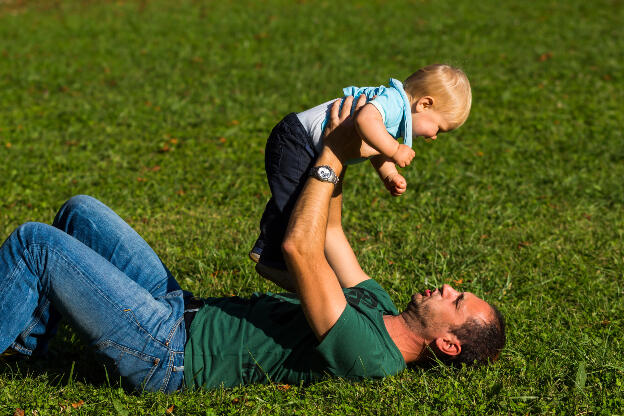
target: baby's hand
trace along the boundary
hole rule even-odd
[[[405,192],[407,184],[405,179],[402,175],[398,173],[393,173],[395,174],[390,175],[384,179],[384,184],[392,196],[399,196]]]
[[[415,151],[408,146],[404,144],[399,144],[398,149],[392,157],[392,159],[398,166],[403,167],[408,166],[411,162],[415,155]]]

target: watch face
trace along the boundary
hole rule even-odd
[[[318,169],[318,173],[321,178],[327,180],[325,179],[329,179],[331,175],[330,170],[325,167],[321,167]]]

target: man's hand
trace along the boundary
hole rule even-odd
[[[399,196],[406,191],[407,183],[405,179],[402,175],[397,172],[389,176],[384,179],[384,184],[392,196]]]
[[[405,167],[409,165],[414,157],[416,152],[408,146],[404,144],[400,144],[397,149],[396,153],[392,156],[392,160],[400,167]]]
[[[342,107],[340,109],[340,99],[336,100],[332,105],[330,112],[330,117],[324,132],[324,142],[343,163],[348,160],[360,157],[367,158],[379,154],[379,152],[364,142],[357,132],[353,123],[353,117],[349,115],[352,106],[353,96],[345,97]],[[366,98],[362,93],[359,97],[355,107],[354,114],[366,104]]]

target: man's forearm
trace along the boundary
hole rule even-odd
[[[302,303],[302,307],[312,330],[321,341],[337,321],[346,306],[346,301],[337,277],[328,263],[324,253],[330,199],[334,190],[334,184],[318,180],[313,178],[309,178],[295,206],[282,247],[289,270],[294,278],[297,293]],[[342,170],[342,164],[329,147],[325,147],[322,154],[317,160],[316,165],[327,165],[339,174]]]
[[[291,215],[289,225],[284,240],[285,250],[309,254],[318,252],[323,254],[329,211],[329,203],[334,191],[334,184],[313,179],[308,179]],[[330,148],[325,147],[322,153],[316,161],[315,166],[327,165],[331,167],[338,176],[342,171],[343,165]]]
[[[282,246],[283,253],[290,272],[294,278],[297,292],[308,323],[318,340],[322,340],[338,320],[347,305],[346,299],[336,276],[325,256],[324,250],[329,214],[330,201],[335,189],[334,184],[309,177],[294,207]],[[344,161],[354,157],[367,157],[374,154],[374,150],[363,144],[355,132],[351,123],[342,123],[348,116],[352,97],[347,97],[338,117],[339,101],[333,104],[330,113],[330,119],[324,140],[324,148],[316,162],[316,166],[328,165],[339,177],[343,171]],[[359,99],[357,109],[363,105],[364,101]]]

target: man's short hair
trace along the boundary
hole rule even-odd
[[[473,364],[480,365],[486,364],[497,360],[506,342],[505,323],[503,316],[495,306],[491,305],[494,315],[494,319],[487,323],[483,323],[470,318],[463,324],[450,330],[460,341],[461,349],[461,353],[455,356],[450,356],[437,351],[436,355],[439,360],[449,365],[459,367],[463,364],[469,365]]]

